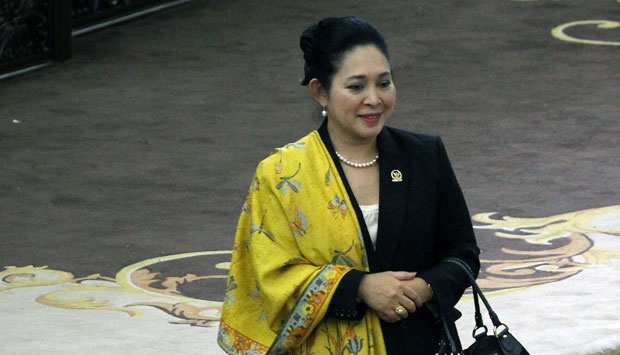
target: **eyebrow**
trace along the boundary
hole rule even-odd
[[[364,79],[368,76],[364,75],[354,75],[347,78],[345,79],[350,80]],[[392,74],[391,70],[380,74],[377,76],[380,77],[391,76]]]

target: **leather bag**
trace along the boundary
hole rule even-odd
[[[457,258],[450,257],[444,260],[462,268],[466,273],[472,286],[475,309],[475,326],[472,334],[474,338],[474,343],[464,350],[458,349],[458,342],[454,341],[454,338],[458,338],[458,334],[454,335],[449,331],[445,317],[441,317],[440,321],[442,326],[441,337],[438,355],[458,354],[461,355],[529,355],[529,353],[517,339],[510,333],[507,325],[502,323],[478,285],[475,280],[474,274],[468,265],[463,261]],[[493,326],[493,333],[489,334],[487,326],[484,324],[480,309],[479,299],[481,299],[484,305],[487,310]]]

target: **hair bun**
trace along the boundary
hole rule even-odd
[[[300,47],[305,55],[312,52],[315,42],[314,30],[316,29],[316,25],[303,32],[300,38]]]
[[[317,29],[316,25],[309,28],[303,32],[300,38],[300,47],[303,53],[304,63],[304,77],[301,83],[303,85],[308,85],[310,80],[312,79],[312,73],[311,75],[313,65],[311,64],[314,60],[315,54],[315,43],[316,45],[315,33]]]

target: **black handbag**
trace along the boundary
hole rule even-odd
[[[501,322],[499,318],[475,281],[474,274],[468,265],[463,261],[459,259],[450,257],[444,260],[459,266],[466,272],[473,289],[473,293],[475,309],[475,327],[472,334],[474,338],[474,343],[464,350],[458,349],[458,343],[453,340],[459,335],[452,335],[449,329],[445,318],[441,317],[441,338],[438,354],[441,355],[453,354],[468,355],[529,355],[529,353],[517,339],[510,333],[507,325]],[[488,334],[488,329],[483,321],[480,309],[479,298],[481,299],[487,310],[494,327],[493,334]]]

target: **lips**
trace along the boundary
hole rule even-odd
[[[367,122],[372,123],[379,121],[381,118],[381,113],[374,113],[372,114],[368,114],[358,115],[360,118]]]

